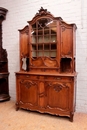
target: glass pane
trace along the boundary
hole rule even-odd
[[[43,35],[43,30],[41,29],[39,30],[38,31],[38,35]]]
[[[50,42],[57,42],[56,37],[56,35],[51,35],[51,39]]]
[[[50,45],[48,44],[44,44],[44,50],[50,50]]]
[[[47,24],[47,23],[51,21],[51,19],[47,18],[41,18],[43,19],[39,19],[38,22],[38,28],[44,28]]]
[[[49,33],[49,28],[44,28],[44,35],[50,34]]]
[[[43,56],[43,52],[42,51],[38,51],[38,57]]]
[[[50,36],[48,35],[44,35],[44,43],[46,43],[50,42]]]
[[[57,49],[56,44],[51,44],[51,50],[56,50]]]
[[[55,35],[56,35],[57,31],[57,27],[52,27],[50,28],[51,32],[51,36],[52,34]]]
[[[30,42],[34,43],[37,43],[37,37],[35,36],[30,37],[33,39],[31,39],[32,41]]]
[[[38,36],[38,43],[43,43],[43,36]]]
[[[36,51],[32,51],[32,57],[36,57],[37,56],[37,52]]]
[[[52,51],[51,53],[51,57],[56,57],[56,51]]]
[[[32,45],[32,50],[37,50],[36,45]]]
[[[50,27],[56,26],[56,21],[50,20],[46,25],[46,26],[52,28]]]
[[[43,50],[43,44],[38,44],[38,50]]]
[[[49,58],[49,51],[44,51],[44,56],[48,56]]]
[[[31,31],[31,35],[37,36],[36,35],[37,32],[36,29],[33,28]]]

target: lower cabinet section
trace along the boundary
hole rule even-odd
[[[16,73],[16,84],[17,96],[16,109],[17,111],[20,107],[21,108],[34,111],[38,111],[42,113],[49,113],[55,115],[64,116],[68,116],[71,122],[72,121],[73,121],[74,110],[75,106],[75,77],[73,76],[66,76],[66,77],[62,75],[62,76],[43,75],[37,74],[38,75],[28,74],[22,74]]]

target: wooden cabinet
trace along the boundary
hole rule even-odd
[[[31,21],[28,21],[29,25],[30,26],[25,26],[23,29],[19,30],[20,38],[20,71],[16,73],[16,92],[17,94],[16,109],[22,108],[27,109],[33,111],[38,111],[42,113],[49,113],[54,115],[67,116],[69,117],[72,122],[75,109],[75,99],[76,81],[75,60],[75,35],[76,25],[74,24],[68,24],[63,21],[61,17],[53,17],[53,15],[45,9],[41,8],[39,11]]]
[[[5,18],[7,11],[7,9],[0,7],[0,102],[5,101],[10,99],[9,93],[8,78],[9,74],[8,69],[8,64],[7,53],[6,49],[3,49],[2,46],[2,22]]]

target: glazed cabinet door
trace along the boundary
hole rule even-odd
[[[23,108],[27,108],[25,107],[30,108],[32,109],[33,107],[37,107],[38,103],[38,86],[37,82],[32,80],[26,79],[18,79],[17,85],[18,83],[17,90],[17,101],[20,108],[21,105],[21,108],[23,104]]]
[[[71,104],[72,100],[72,87],[70,82],[66,82],[52,81],[53,82],[50,81],[45,83],[46,84],[45,88],[46,87],[47,103],[47,108],[51,109],[49,110],[54,110],[54,114],[56,110],[56,112],[57,114],[62,112],[70,111],[70,110],[72,106],[71,107],[72,102]]]

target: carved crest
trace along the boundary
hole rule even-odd
[[[38,9],[39,13],[36,13],[35,17],[38,16],[46,15],[51,14],[49,11],[48,12],[46,8],[45,10],[42,6],[39,11]]]

